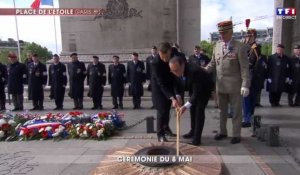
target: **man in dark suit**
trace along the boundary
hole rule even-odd
[[[7,83],[7,78],[8,74],[7,73],[7,69],[6,65],[5,65],[1,63],[0,64],[0,110],[6,110],[6,106],[5,108],[6,102],[5,87]]]
[[[276,53],[272,55],[268,58],[268,62],[267,85],[267,90],[269,93],[269,100],[271,104],[272,107],[276,107],[281,106],[279,102],[280,102],[281,95],[286,89],[288,83],[290,83],[290,71],[289,58],[284,53],[284,47],[281,43],[277,45]]]
[[[83,103],[84,85],[84,81],[86,77],[86,68],[84,63],[79,61],[77,55],[77,53],[73,53],[69,56],[72,58],[72,62],[68,64],[69,82],[70,89],[69,94],[69,96],[73,99],[74,103],[74,110],[79,110],[83,109]]]
[[[113,56],[113,64],[109,65],[108,74],[108,82],[111,86],[111,95],[113,99],[113,109],[119,109],[117,108],[123,109],[123,101],[124,91],[124,87],[126,83],[126,69],[124,65],[119,62],[119,56]]]
[[[167,141],[165,134],[168,134],[174,136],[172,132],[169,127],[169,122],[171,103],[173,107],[179,107],[179,101],[182,101],[180,96],[176,96],[174,89],[175,76],[171,72],[168,63],[171,57],[171,45],[166,42],[160,44],[159,49],[159,54],[154,60],[151,66],[152,74],[151,78],[152,86],[152,100],[154,107],[157,111],[157,134],[159,142],[163,142]]]
[[[291,106],[300,106],[300,45],[296,45],[294,48],[294,54],[291,58],[290,60],[291,72],[291,76],[290,91],[288,95],[288,99],[290,107]],[[294,98],[296,94],[296,98],[294,100]]]
[[[9,52],[8,58],[10,62],[8,65],[8,82],[7,86],[8,88],[8,95],[12,94],[12,99],[14,107],[15,108],[11,111],[16,111],[23,110],[23,102],[24,96],[23,98],[24,88],[24,84],[26,84],[27,80],[27,72],[26,65],[19,62],[15,53],[11,52],[10,54]]]
[[[205,118],[205,109],[208,103],[211,93],[213,89],[213,82],[208,73],[203,69],[196,65],[191,65],[187,66],[179,57],[174,57],[170,60],[169,65],[172,73],[177,77],[177,81],[186,83],[179,83],[182,84],[187,84],[188,89],[190,98],[179,110],[180,116],[187,110],[185,109],[190,109],[191,123],[191,127],[190,134],[193,139],[191,143],[193,145],[201,145],[201,139]]]
[[[55,100],[56,108],[53,110],[62,110],[63,108],[63,103],[65,94],[65,90],[67,82],[66,67],[65,65],[60,62],[60,59],[58,55],[54,53],[53,58],[53,64],[50,65],[48,73],[49,77],[50,95],[50,99],[54,99]]]
[[[25,58],[24,64],[27,66],[31,63],[33,62],[33,56],[32,52],[28,52],[26,55],[26,60]]]
[[[42,110],[44,109],[43,105],[44,95],[44,88],[47,83],[47,72],[46,65],[40,62],[37,54],[34,54],[33,57],[33,62],[28,65],[28,89],[29,99],[32,100],[33,104],[33,108],[30,110]]]
[[[205,67],[210,61],[210,59],[206,55],[201,53],[201,47],[196,45],[194,49],[194,54],[189,57],[188,62],[189,64],[193,64],[198,65],[202,67]]]
[[[132,61],[129,61],[127,64],[127,80],[129,84],[129,96],[130,94],[133,98],[133,105],[134,105],[133,109],[140,109],[141,107],[141,96],[143,96],[143,84],[145,81],[145,70],[144,63],[138,59],[138,53],[133,53],[132,56]]]
[[[89,91],[88,96],[91,97],[92,97],[94,106],[90,109],[94,110],[97,109],[101,109],[103,108],[102,103],[102,97],[104,89],[104,87],[106,83],[106,70],[105,65],[99,62],[99,57],[97,56],[93,56],[93,62],[89,64],[87,71],[87,83],[89,86]]]

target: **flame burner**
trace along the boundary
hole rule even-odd
[[[176,143],[164,142],[166,143],[152,143],[127,147],[113,152],[109,154],[105,160],[101,161],[100,165],[90,174],[95,175],[120,175],[118,174],[127,175],[143,175],[150,174],[157,175],[155,174],[174,175],[178,174],[181,175],[220,175],[222,171],[222,160],[218,155],[218,151],[214,148],[205,149],[202,147],[198,147],[186,144],[180,144],[180,155],[192,156],[192,162],[182,163],[174,162],[176,163],[169,163],[159,164],[154,162],[150,163],[139,163],[121,162],[117,159],[123,156],[131,156],[156,155],[165,156],[172,155],[176,155],[176,148],[175,150]]]

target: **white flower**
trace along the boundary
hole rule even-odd
[[[40,119],[43,120],[47,119],[47,116],[41,116]]]
[[[85,131],[84,129],[83,134],[87,136],[88,134],[86,130]]]
[[[20,129],[21,125],[21,123],[19,123],[15,128],[16,131]]]
[[[97,131],[97,136],[99,137],[103,134],[104,130],[104,128],[101,128],[101,129]]]
[[[51,126],[47,126],[45,129],[45,131],[51,131],[52,127]]]
[[[3,138],[5,135],[4,131],[1,130],[0,133],[0,138]]]
[[[12,126],[16,126],[16,122],[14,120],[10,120],[9,119],[8,124]]]
[[[93,126],[90,126],[89,128],[90,130],[93,129]]]
[[[44,131],[45,129],[46,128],[41,128],[38,132],[40,133]]]
[[[2,127],[2,125],[7,123],[5,119],[0,119],[0,127]]]
[[[53,134],[52,133],[52,137],[56,137],[60,134],[57,132]]]
[[[91,124],[92,123],[87,123],[86,125],[88,128]]]
[[[23,136],[24,135],[24,131],[22,129],[19,134],[19,136]]]

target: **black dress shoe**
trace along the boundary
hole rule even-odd
[[[119,107],[115,106],[111,109],[119,109],[117,108]]]
[[[239,142],[241,141],[240,137],[234,137],[232,138],[230,143],[233,144],[241,143]]]
[[[123,109],[123,106],[118,107],[121,109]]]
[[[38,110],[43,111],[44,109],[44,107],[39,107]]]
[[[191,145],[197,146],[201,145],[201,142],[197,141],[196,143],[196,141],[192,141],[192,142],[187,143]]]
[[[52,110],[59,110],[59,108],[57,107]]]
[[[76,109],[81,110],[83,109],[83,107],[79,107]]]
[[[178,135],[174,134],[169,128],[165,130],[165,135],[168,136],[172,137],[176,137]]]
[[[91,110],[96,110],[98,108],[96,107],[92,107]]]
[[[38,108],[36,107],[33,108],[29,110],[32,111],[38,110]]]
[[[164,136],[158,136],[158,142],[168,142],[167,138]]]
[[[73,110],[77,110],[79,108],[75,107],[74,106]]]
[[[11,110],[13,111],[19,111],[19,108],[15,108],[13,109]]]
[[[153,106],[151,107],[150,108],[150,109],[154,109],[154,106]]]
[[[251,123],[249,122],[242,122],[242,127],[245,128],[251,127]]]
[[[103,109],[103,106],[101,105],[97,108],[99,109]]]
[[[255,104],[256,107],[264,107],[260,104]]]
[[[192,138],[194,134],[193,133],[191,130],[189,133],[183,135],[184,140],[185,139],[189,139]]]
[[[217,140],[222,140],[223,138],[227,138],[227,135],[220,134],[216,134],[218,135],[215,135],[214,139]]]

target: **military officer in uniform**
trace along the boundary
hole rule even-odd
[[[83,109],[83,103],[84,85],[84,81],[86,77],[86,68],[84,63],[78,60],[78,56],[77,53],[72,53],[70,56],[72,60],[71,63],[68,64],[69,82],[70,89],[69,92],[69,96],[73,99],[74,103],[74,110],[79,110]]]
[[[58,55],[54,53],[53,58],[53,64],[50,65],[48,73],[49,77],[50,95],[50,99],[54,99],[55,101],[56,108],[53,110],[63,110],[63,103],[65,94],[65,90],[67,82],[66,67],[65,65],[60,62],[60,59]]]
[[[33,104],[33,108],[30,110],[42,110],[44,109],[43,105],[44,95],[44,88],[47,83],[47,72],[46,65],[40,62],[37,54],[34,54],[33,57],[33,62],[28,65],[28,90],[29,100],[32,100]]]
[[[32,52],[28,52],[26,55],[26,60],[25,58],[24,64],[27,66],[31,63],[33,62],[33,57],[32,59],[33,55]]]
[[[7,69],[6,65],[5,65],[1,63],[0,64],[0,110],[6,110],[5,103],[6,105],[5,85],[6,87],[7,81]]]
[[[23,96],[24,88],[24,84],[26,84],[27,80],[27,70],[25,65],[19,62],[15,53],[12,52],[8,54],[8,58],[10,63],[8,65],[8,81],[7,85],[8,91],[8,95],[12,94],[12,99],[14,107],[15,108],[11,111],[22,111],[23,109],[23,101],[24,97]]]
[[[119,56],[113,56],[113,64],[109,65],[108,76],[108,82],[111,86],[111,95],[113,99],[113,109],[119,109],[117,108],[123,109],[123,101],[124,91],[124,87],[126,83],[126,69],[124,65],[119,62]]]
[[[232,125],[233,123],[233,130],[231,142],[233,144],[239,143],[241,140],[242,108],[242,96],[245,97],[249,94],[249,88],[250,84],[249,79],[249,62],[247,58],[247,46],[241,42],[237,41],[232,38],[233,32],[233,26],[232,21],[226,21],[218,23],[218,29],[221,37],[221,41],[218,41],[215,46],[211,62],[206,66],[207,71],[212,72],[216,67],[216,75],[217,79],[216,82],[219,106],[220,110],[220,132],[215,136],[215,140],[220,140],[227,137],[227,129],[226,127],[227,123],[228,105],[231,105],[233,112]]]
[[[158,54],[157,47],[155,46],[153,46],[151,50],[151,55],[146,58],[146,80],[150,82],[149,83],[147,89],[149,91],[151,91],[151,85],[152,87],[151,82],[151,65],[154,59],[157,55]],[[153,106],[150,108],[152,109],[155,107]]]
[[[208,66],[207,65],[210,61],[210,59],[206,55],[201,53],[201,47],[199,46],[195,46],[194,50],[194,54],[189,57],[188,62],[189,64],[193,64],[198,65],[202,67]]]
[[[269,93],[269,100],[272,107],[276,107],[281,106],[279,102],[280,102],[281,94],[286,90],[287,84],[291,83],[289,78],[290,74],[289,58],[284,54],[284,47],[281,43],[277,45],[276,53],[272,55],[268,58],[268,63],[267,84],[267,90]]]
[[[93,100],[93,107],[90,109],[94,110],[97,109],[101,109],[103,108],[102,103],[102,97],[104,89],[104,87],[106,83],[106,70],[105,65],[100,62],[99,61],[99,57],[97,56],[93,56],[93,62],[88,65],[87,72],[87,84],[89,85],[89,89],[88,96],[92,98]]]
[[[291,58],[290,60],[291,72],[291,76],[290,74],[291,80],[291,87],[290,92],[288,95],[289,104],[292,106],[300,106],[300,45],[296,45],[294,48],[294,54]],[[294,100],[294,98],[296,94],[296,98]]]
[[[244,120],[242,124],[242,127],[251,127],[251,118],[255,111],[256,99],[258,93],[261,89],[264,83],[266,76],[267,70],[267,66],[266,59],[261,54],[261,46],[256,44],[256,36],[257,34],[255,29],[248,29],[244,42],[249,46],[248,56],[249,62],[249,72],[251,84],[250,88],[250,92],[248,96],[243,98],[243,112]]]
[[[141,107],[141,96],[143,96],[143,84],[145,81],[145,70],[144,63],[138,59],[138,53],[133,53],[132,56],[132,61],[129,61],[127,64],[127,80],[129,84],[129,93],[133,98],[133,105],[134,105],[133,109],[140,109]]]

